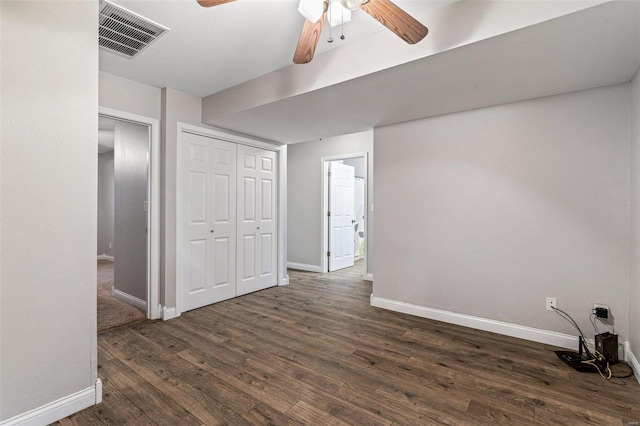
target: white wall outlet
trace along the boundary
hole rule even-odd
[[[109,243],[109,249],[113,248],[112,247],[112,243],[110,241]]]
[[[556,302],[556,298],[552,297],[547,297],[546,300],[546,310],[551,311],[555,310],[553,308],[557,307]]]

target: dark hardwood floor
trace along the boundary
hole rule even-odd
[[[63,425],[135,424],[196,425],[238,424],[257,425],[342,425],[521,424],[630,425],[640,421],[640,386],[634,377],[625,379],[626,387],[605,381],[596,374],[575,372],[558,360],[549,346],[373,308],[369,304],[371,284],[362,280],[361,266],[350,270],[324,275],[290,270],[290,286],[277,287],[188,312],[171,321],[146,321],[99,333],[99,374],[103,381],[103,402],[59,422]]]

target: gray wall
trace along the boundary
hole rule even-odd
[[[0,348],[0,422],[82,391],[92,392],[97,376],[96,326],[96,300],[97,168],[98,112],[97,108],[98,62],[97,26],[98,2],[82,2],[0,1],[0,50],[2,54],[0,73],[0,108],[2,112],[0,130]]]
[[[175,195],[176,185],[177,125],[178,121],[209,127],[201,124],[201,99],[169,88],[160,89],[102,72],[100,72],[99,99],[100,106],[153,118],[159,119],[161,127],[161,192],[160,279],[160,302],[163,306],[175,307],[176,265],[175,242],[176,199]]]
[[[113,244],[114,240],[114,151],[109,152],[98,155],[98,228],[97,255],[105,254],[109,256],[114,256]],[[111,243],[111,248],[108,244]]]
[[[640,70],[635,76],[632,82],[631,132],[631,239],[630,262],[629,321],[629,339],[632,351],[636,358],[640,357]]]
[[[366,178],[366,165],[363,157],[357,157],[359,158],[354,158],[342,160],[342,164],[353,166],[354,168],[355,177],[361,177]]]
[[[322,140],[288,145],[288,157],[287,166],[288,178],[287,182],[288,200],[287,216],[288,220],[288,261],[319,267],[321,265],[322,221],[321,213],[322,157],[345,155],[365,152],[369,153],[369,166],[370,178],[368,183],[369,205],[373,204],[373,135],[373,130],[357,133],[328,138]],[[368,237],[368,273],[373,273],[373,246],[371,237],[373,233],[373,213],[369,212]]]
[[[177,200],[176,196],[177,184],[177,128],[178,122],[186,123],[209,127],[201,124],[201,99],[170,88],[165,88],[161,90],[162,142],[162,192],[163,196],[161,212],[161,303],[167,307],[176,307],[176,230]]]
[[[149,126],[117,120],[115,124],[114,141],[114,187],[115,191],[114,216],[114,239],[115,245],[114,288],[120,291],[144,301],[147,299],[147,281],[146,277],[147,259],[147,212],[144,205],[147,200],[148,182],[147,176],[150,133]]]
[[[160,303],[168,308],[175,307],[176,277],[176,199],[177,165],[177,123],[182,122],[216,130],[222,130],[201,123],[201,111],[202,103],[200,98],[169,88],[160,89],[103,72],[99,72],[99,106],[159,119],[161,128],[161,198],[160,273]]]
[[[556,314],[545,310],[545,297],[556,297],[558,306],[572,315],[584,330],[592,330],[588,317],[594,302],[610,305],[622,340],[628,338],[629,216],[629,85],[620,85],[448,115],[380,128],[375,130],[376,272],[373,290],[375,296],[438,309],[575,335],[576,331]]]
[[[99,106],[119,110],[151,118],[160,119],[161,115],[161,89],[101,71],[99,73]]]

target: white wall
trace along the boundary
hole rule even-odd
[[[97,255],[105,254],[109,256],[114,256],[113,246],[114,238],[114,151],[109,152],[98,155],[98,230]]]
[[[373,130],[357,133],[328,138],[322,140],[288,145],[287,179],[288,203],[287,213],[288,223],[288,262],[320,267],[322,261],[321,254],[322,234],[321,230],[322,172],[322,157],[346,155],[365,152],[369,154],[369,170],[370,178],[368,183],[369,205],[373,204],[373,135]],[[370,211],[368,231],[369,238],[367,247],[369,259],[367,266],[368,273],[373,273],[373,245],[370,237],[373,233],[372,213]]]
[[[97,172],[98,106],[96,89],[98,85],[97,2],[55,1],[1,1],[0,6],[0,33],[2,57],[0,72],[1,97],[0,156],[0,422],[20,415],[81,391],[87,391],[95,402],[96,362],[96,298]],[[50,418],[35,423],[46,423],[56,420]]]
[[[635,76],[632,82],[631,89],[632,94],[631,113],[631,226],[630,271],[629,306],[629,339],[632,351],[636,357],[640,359],[640,70]]]
[[[376,211],[376,274],[373,288],[374,296],[438,309],[575,335],[576,331],[556,314],[545,310],[545,297],[556,297],[558,306],[572,315],[588,335],[594,330],[587,319],[594,302],[610,305],[621,340],[628,339],[629,164],[629,85],[619,85],[432,118],[375,129]]]

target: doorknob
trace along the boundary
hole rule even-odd
[[[352,220],[351,223],[353,224],[357,221],[354,220]]]
[[[259,226],[255,228],[258,230],[261,228]]]
[[[214,233],[214,230],[210,230],[210,233]]]

